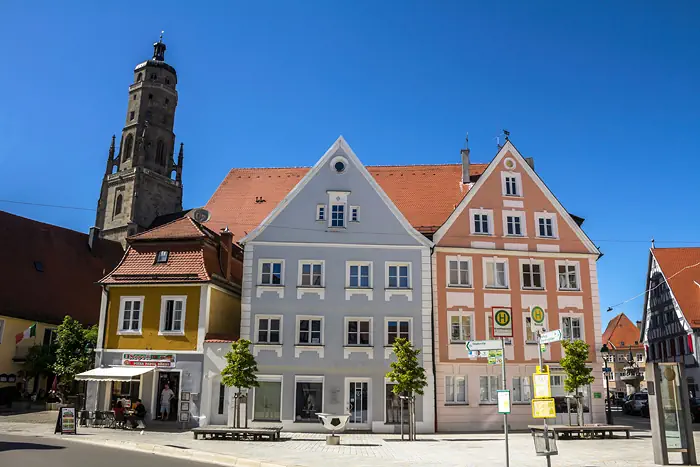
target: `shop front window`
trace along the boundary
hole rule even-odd
[[[319,382],[296,382],[295,422],[314,422],[318,423],[317,413],[322,412],[323,383]]]
[[[396,395],[393,391],[395,384],[387,383],[386,386],[386,424],[397,424],[401,423],[401,411],[403,411],[403,419],[404,423],[407,423],[409,414],[408,411],[408,403],[407,399],[401,399],[397,393]]]
[[[269,421],[281,421],[280,409],[281,399],[281,382],[277,381],[270,382],[268,381],[261,381],[255,391],[254,395],[255,399],[254,406],[254,420]]]

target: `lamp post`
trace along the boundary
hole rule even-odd
[[[608,364],[608,360],[609,350],[606,343],[604,344],[600,351],[603,354],[606,391],[607,395],[606,402],[606,420],[608,425],[612,425],[613,423],[611,407],[611,402],[609,385],[608,372],[609,369]]]

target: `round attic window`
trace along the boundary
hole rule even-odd
[[[342,174],[340,173],[346,172],[345,171],[347,167],[347,163],[346,159],[340,156],[334,158],[331,162],[331,168],[337,173]]]
[[[516,165],[515,161],[511,158],[507,158],[504,160],[504,164],[507,169],[511,170],[515,168],[516,166]]]

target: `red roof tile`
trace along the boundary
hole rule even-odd
[[[441,226],[467,192],[471,185],[462,184],[462,164],[446,164],[442,165],[375,166],[366,166],[368,171],[416,229],[424,233],[432,234]],[[234,168],[229,172],[205,207],[213,215],[206,225],[215,230],[228,226],[234,234],[234,239],[239,240],[258,225],[296,185],[311,168]],[[470,176],[479,176],[485,171],[488,164],[470,164]]]
[[[608,325],[604,333],[602,340],[604,344],[609,344],[610,350],[629,348],[630,344],[634,348],[641,348],[643,344],[639,344],[640,338],[640,330],[624,313],[620,313],[609,321]]]
[[[700,327],[700,281],[700,248],[655,248],[651,250],[665,277],[685,317],[693,327]]]
[[[117,264],[124,253],[120,243],[98,238],[93,245],[93,250],[89,248],[87,234],[32,220],[0,211],[0,267],[2,271],[2,285],[0,289],[0,315],[59,325],[67,314],[84,324],[96,324],[99,319],[101,291],[97,281]],[[43,272],[38,272],[35,262],[39,262]]]
[[[157,240],[180,239],[187,239],[206,238],[208,234],[201,225],[197,223],[190,217],[184,216],[165,224],[135,235],[128,237],[128,241],[139,240]]]

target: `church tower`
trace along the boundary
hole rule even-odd
[[[176,163],[174,159],[175,137],[173,131],[178,95],[176,90],[177,78],[175,69],[164,61],[166,46],[161,39],[154,44],[153,58],[135,66],[133,83],[129,87],[126,121],[122,131],[118,152],[115,147],[115,136],[112,137],[105,174],[102,184],[95,225],[100,229],[102,238],[119,241],[124,245],[126,237],[147,229],[157,216],[182,211],[182,186],[183,144],[180,145]]]

